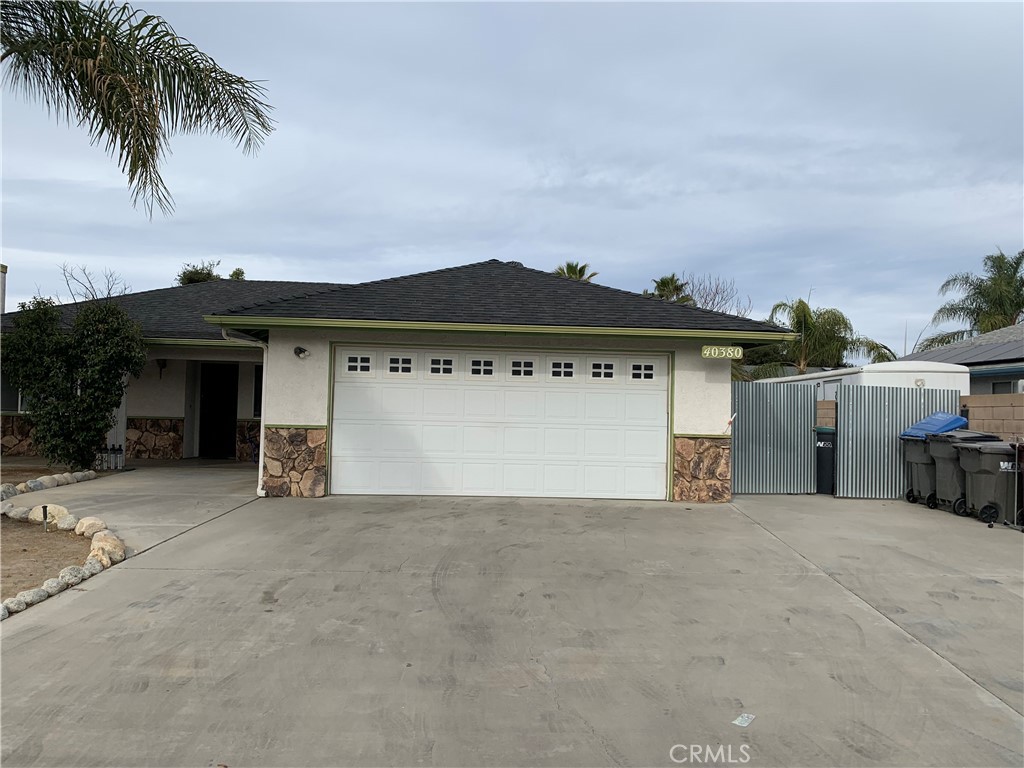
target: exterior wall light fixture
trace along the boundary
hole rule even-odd
[[[305,359],[310,356],[310,352],[305,348],[297,345],[294,349],[294,355],[300,359]]]

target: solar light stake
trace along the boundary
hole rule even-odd
[[[42,511],[44,527],[44,532],[48,532],[48,505],[42,505]]]

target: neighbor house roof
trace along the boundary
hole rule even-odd
[[[980,335],[963,341],[908,355],[899,359],[906,361],[929,361],[959,364],[967,367],[1019,361],[1024,360],[1024,325],[1018,324]]]
[[[618,330],[628,333],[639,331],[657,335],[687,335],[743,339],[784,338],[788,329],[740,317],[676,304],[609,287],[564,278],[553,273],[527,268],[516,262],[488,261],[355,285],[339,285],[293,297],[252,298],[230,310],[211,313],[206,319],[224,326],[247,329],[280,326],[301,326],[383,328],[443,328],[454,325],[481,330],[526,331],[541,329],[579,333]]]
[[[282,281],[232,280],[224,279],[121,295],[109,299],[124,309],[130,317],[141,325],[143,337],[150,341],[156,340],[207,341],[223,341],[220,329],[204,321],[204,315],[242,302],[257,301],[308,294],[336,287],[337,284]],[[83,303],[61,305],[66,318],[70,319]],[[17,312],[3,314],[2,329],[8,331]]]

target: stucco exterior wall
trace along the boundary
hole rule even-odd
[[[167,363],[162,373],[155,359],[151,358],[147,362],[139,379],[130,381],[126,392],[127,404],[127,413],[130,418],[183,418],[185,414],[185,383],[186,361],[162,358]]]
[[[254,377],[257,363],[249,362],[239,362],[239,383],[237,409],[237,418],[241,420],[254,418]]]
[[[267,397],[265,420],[266,425],[319,426],[327,424],[331,381],[330,348],[332,342],[354,342],[402,346],[502,347],[517,348],[628,351],[674,353],[673,433],[688,435],[721,435],[727,432],[731,401],[731,368],[728,360],[706,360],[700,357],[701,342],[666,339],[627,339],[615,337],[535,336],[474,333],[470,334],[364,332],[276,329],[270,332],[270,345],[266,375]],[[298,345],[311,353],[307,359],[298,359],[293,352]]]
[[[270,342],[265,372],[266,402],[265,425],[323,426],[327,424],[328,416],[330,361],[329,347],[331,336],[323,332],[282,330],[273,329],[270,333]],[[293,354],[297,345],[309,350],[310,356],[301,360]]]

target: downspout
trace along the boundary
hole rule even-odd
[[[244,333],[237,336],[229,336],[228,328],[221,328],[222,337],[227,341],[262,347],[263,363],[262,368],[263,384],[261,396],[260,437],[259,444],[257,497],[267,497],[263,479],[263,471],[265,455],[265,433],[264,424],[266,409],[267,388],[266,384],[268,365],[268,344]]]

